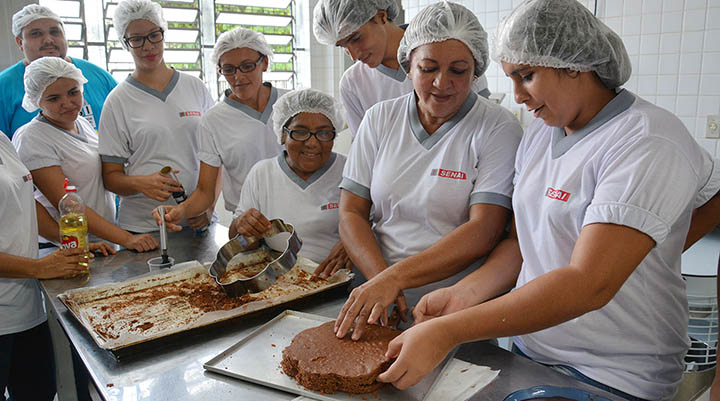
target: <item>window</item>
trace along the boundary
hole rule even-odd
[[[215,31],[216,37],[225,32],[239,26],[263,33],[274,53],[273,62],[269,69],[264,75],[264,79],[271,82],[276,87],[293,89],[295,85],[294,53],[293,40],[293,16],[291,0],[214,0],[216,18]],[[223,77],[221,85],[223,91],[227,86]]]
[[[166,50],[164,56],[166,63],[178,70],[192,74],[204,80],[216,98],[228,87],[223,77],[219,79],[215,67],[209,60],[215,40],[221,33],[239,26],[263,33],[275,53],[274,62],[263,77],[277,87],[293,89],[296,85],[293,4],[292,0],[167,0],[158,2],[163,8],[164,15],[168,23],[168,31],[165,35]],[[120,82],[134,69],[131,55],[123,49],[113,26],[112,19],[119,0],[40,0],[40,4],[47,6],[63,18],[69,43],[68,56],[86,59],[106,69]]]

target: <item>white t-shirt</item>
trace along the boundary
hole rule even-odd
[[[523,264],[517,283],[519,287],[552,270],[568,265],[574,246],[583,226],[594,223],[607,223],[628,226],[649,235],[657,244],[630,276],[615,296],[605,307],[551,328],[514,338],[523,352],[541,363],[570,365],[592,379],[644,399],[670,400],[682,378],[683,361],[688,345],[688,308],[684,283],[681,276],[681,255],[693,210],[708,201],[720,188],[720,165],[696,143],[677,117],[623,90],[584,128],[566,137],[562,129],[547,126],[539,119],[528,129],[518,150],[513,205]]]
[[[228,97],[230,93],[226,92],[225,97],[208,111],[201,121],[198,158],[203,162],[214,167],[222,167],[223,196],[226,210],[234,212],[238,203],[243,184],[249,171],[254,164],[261,160],[275,156],[281,152],[282,148],[273,129],[272,114],[274,104],[277,98],[289,91],[271,87],[271,94],[264,111],[260,113],[250,107]]]
[[[35,259],[38,257],[38,245],[37,238],[38,232],[36,211],[33,193],[33,184],[31,174],[18,157],[10,141],[4,134],[0,134],[0,206],[0,219],[4,228],[0,231],[0,252],[13,255]],[[43,323],[47,318],[44,308],[42,295],[38,280],[25,278],[0,278],[0,335],[22,332]]]
[[[344,156],[333,153],[325,165],[304,181],[287,165],[284,152],[276,157],[260,161],[250,171],[245,182],[238,207],[237,215],[251,208],[256,208],[269,219],[280,218],[293,225],[302,243],[299,255],[321,264],[328,256],[332,248],[340,239],[338,229],[338,212],[340,191],[338,187],[341,181],[343,168],[346,160]]]
[[[71,184],[77,187],[78,193],[88,207],[92,209],[105,219],[112,223],[115,218],[115,205],[112,193],[105,190],[102,177],[102,166],[98,150],[98,135],[87,120],[79,116],[75,124],[78,130],[78,135],[58,127],[49,122],[45,117],[39,114],[33,120],[16,131],[12,141],[20,158],[28,169],[32,171],[46,167],[59,166]],[[58,211],[39,189],[35,189],[35,197],[48,211],[55,220],[59,219],[60,215]]]
[[[407,76],[402,68],[392,69],[381,64],[376,68],[372,68],[361,62],[357,61],[343,73],[340,83],[340,99],[346,111],[348,126],[353,135],[357,133],[363,117],[368,109],[381,101],[392,99],[405,95],[413,91],[412,81]],[[485,97],[490,95],[486,77],[483,75],[474,80],[472,87],[472,91]]]
[[[197,131],[202,115],[214,104],[203,82],[193,76],[175,71],[171,80],[162,92],[148,87],[129,76],[112,91],[106,100],[101,118],[99,148],[103,162],[121,163],[125,165],[125,173],[130,176],[152,174],[167,166],[180,171],[177,176],[188,195],[196,188],[199,170]],[[119,196],[118,226],[133,232],[149,232],[158,230],[151,213],[154,208],[165,203],[153,200],[140,193],[128,196]]]
[[[343,174],[342,188],[371,201],[374,207],[373,229],[386,262],[390,265],[424,250],[467,221],[471,205],[482,203],[499,205],[511,209],[513,165],[522,130],[516,119],[505,109],[471,92],[459,111],[432,135],[428,134],[419,122],[414,92],[392,100],[382,102],[369,109],[352,144]]]

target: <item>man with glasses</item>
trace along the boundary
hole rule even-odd
[[[24,53],[24,58],[0,73],[0,130],[11,138],[17,129],[31,120],[38,112],[29,113],[22,108],[22,99],[24,95],[23,76],[27,65],[39,57],[60,57],[73,64],[80,69],[88,81],[84,86],[84,103],[81,113],[97,131],[103,105],[106,97],[117,83],[108,72],[85,60],[70,58],[67,54],[68,45],[63,24],[59,16],[46,7],[31,3],[12,16],[12,31],[19,48]]]

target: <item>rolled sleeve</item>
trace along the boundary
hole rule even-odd
[[[659,137],[645,137],[628,143],[620,144],[610,152],[600,167],[600,172],[592,201],[588,207],[583,225],[595,223],[608,223],[631,227],[648,235],[658,244],[666,240],[674,221],[691,206],[699,187],[699,177],[684,152],[680,151],[675,143]]]
[[[583,226],[595,223],[606,223],[626,226],[637,230],[651,237],[657,243],[662,243],[667,237],[670,231],[671,225],[658,216],[637,206],[618,203],[601,203],[589,205],[583,222]]]
[[[101,159],[102,162],[113,163],[118,163],[123,164],[127,163],[128,159],[123,157],[118,156],[104,155],[100,155]]]
[[[371,200],[370,188],[358,183],[347,177],[343,177],[339,187],[367,200]]]
[[[62,160],[55,158],[46,157],[44,158],[35,158],[27,160],[23,160],[24,164],[28,170],[32,171],[43,168],[55,166],[61,166]]]
[[[470,201],[470,206],[477,204],[491,204],[501,206],[509,210],[512,210],[512,201],[511,197],[502,194],[487,192],[476,192],[471,194]]]

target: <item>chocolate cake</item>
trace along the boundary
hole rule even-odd
[[[341,391],[358,394],[367,393],[377,390],[382,384],[376,381],[377,376],[388,368],[393,361],[385,356],[389,342],[401,333],[400,331],[375,325],[368,325],[362,339],[357,341],[351,340],[349,335],[342,339],[337,338],[333,330],[335,321],[302,331],[295,336],[290,345],[283,350],[282,368],[285,374],[294,378],[297,383],[310,390],[326,393]]]

